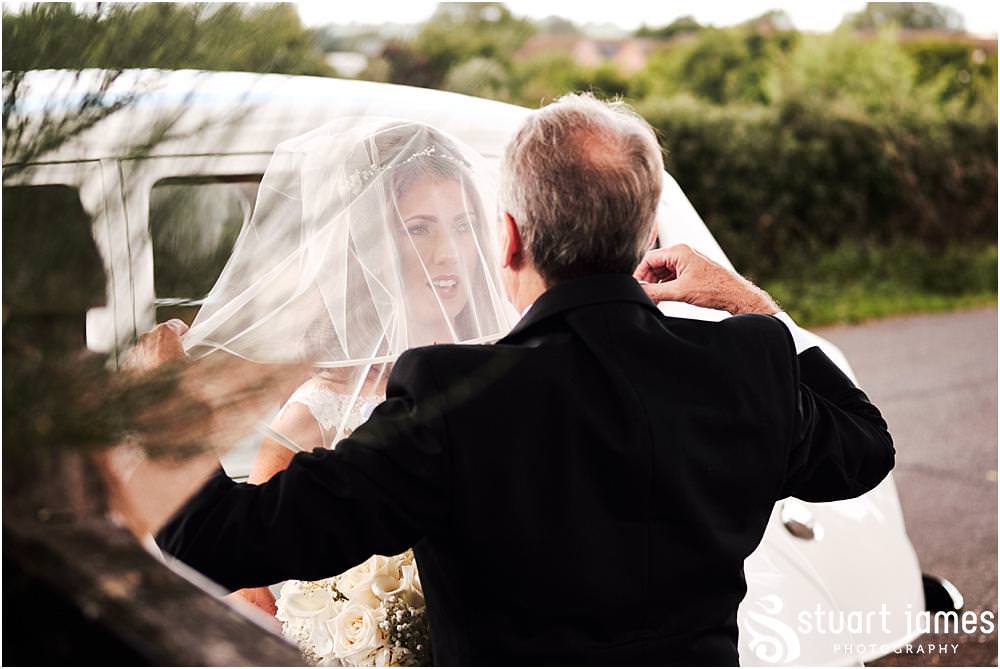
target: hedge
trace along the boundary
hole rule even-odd
[[[688,98],[640,102],[638,109],[657,131],[666,151],[666,165],[739,269],[758,279],[786,276],[791,269],[808,267],[810,259],[848,242],[886,248],[900,243],[917,244],[929,249],[948,247],[972,248],[997,243],[997,123],[926,119],[882,120],[844,113],[805,111],[793,108],[713,106]]]

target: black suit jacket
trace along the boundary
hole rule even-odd
[[[370,420],[335,448],[296,455],[287,469],[261,486],[233,483],[220,471],[157,536],[162,548],[230,589],[264,585],[291,578],[313,580],[338,574],[375,554],[393,555],[414,546],[427,602],[436,664],[738,664],[736,610],[746,590],[742,563],[760,541],[775,501],[790,496],[820,502],[855,497],[876,486],[894,466],[894,449],[880,412],[817,347],[796,356],[789,331],[775,317],[740,315],[717,323],[665,317],[630,276],[593,276],[555,286],[542,295],[511,333],[494,346],[442,345],[411,350],[400,357],[391,374],[387,398]]]

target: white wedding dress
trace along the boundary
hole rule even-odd
[[[430,663],[430,643],[422,590],[412,550],[394,557],[376,556],[340,575],[314,582],[291,580],[282,584],[276,602],[278,620],[282,622],[283,634],[299,647],[309,662],[322,666],[375,666],[426,665]],[[369,417],[372,411],[385,398],[377,395],[354,396],[340,392],[322,379],[314,377],[299,387],[289,398],[278,415],[278,421],[292,404],[305,406],[320,429],[324,448],[336,448],[337,443],[348,436]],[[281,442],[292,450],[307,450],[285,439]]]

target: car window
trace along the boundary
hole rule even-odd
[[[149,225],[153,251],[156,321],[162,322],[171,318],[179,318],[189,323],[193,320],[203,300],[214,284],[227,261],[244,222],[251,217],[261,175],[205,178],[172,178],[157,182],[150,191]]]

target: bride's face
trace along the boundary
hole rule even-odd
[[[447,338],[448,328],[445,315],[454,327],[455,319],[469,303],[471,287],[470,282],[478,263],[473,217],[475,213],[458,180],[438,177],[427,177],[412,184],[397,197],[396,204],[401,224],[398,230],[397,246],[400,252],[403,278],[407,292],[408,320],[415,336],[410,339],[426,340],[417,343],[429,343]]]

